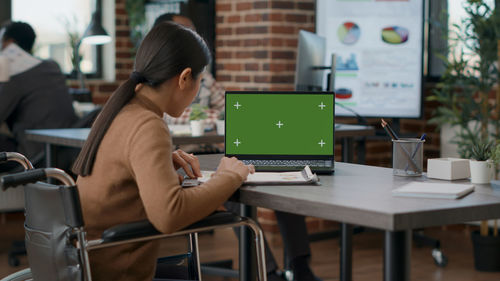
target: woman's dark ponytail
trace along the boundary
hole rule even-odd
[[[86,142],[85,142],[83,147],[72,168],[73,173],[82,176],[90,175],[93,167],[98,148],[107,130],[116,116],[120,111],[135,95],[135,87],[137,84],[133,78],[130,78],[119,87],[112,95],[96,119],[93,125]]]
[[[210,60],[210,52],[203,39],[193,31],[174,23],[166,22],[154,26],[152,30],[148,33],[142,42],[136,54],[135,69],[128,80],[123,83],[112,95],[103,108],[93,125],[87,140],[73,166],[72,172],[83,177],[91,174],[98,149],[103,138],[114,119],[125,105],[129,103],[134,96],[136,85],[142,83],[154,88],[179,74],[186,68],[191,67],[194,79],[201,73]]]

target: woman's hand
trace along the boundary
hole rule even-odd
[[[172,157],[175,170],[182,168],[185,172],[187,176],[194,179],[202,176],[200,168],[200,166],[198,158],[192,154],[189,154],[179,149],[172,153]]]
[[[241,161],[234,157],[229,158],[225,157],[223,157],[220,162],[219,167],[218,165],[217,171],[225,171],[223,170],[236,172],[238,174],[242,177],[244,181],[247,179],[249,173],[251,174],[255,173],[255,169],[253,165],[246,165]]]

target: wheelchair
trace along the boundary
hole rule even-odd
[[[8,211],[13,210],[18,211],[24,209],[24,193],[22,188],[19,188],[10,192],[0,194],[0,195],[5,197],[0,197],[0,201],[2,205],[7,204],[6,210]],[[17,162],[22,167],[12,166],[13,170],[9,172],[19,172],[25,170],[34,169],[34,166],[31,161],[27,159],[24,155],[14,152],[9,152],[0,154],[0,164],[7,162]],[[24,241],[14,241],[8,253],[8,264],[13,267],[19,266],[20,262],[18,256],[26,255],[26,251]],[[5,208],[5,206],[0,206],[0,209]]]
[[[0,280],[5,281],[31,280],[78,281],[91,281],[91,270],[87,251],[129,243],[141,242],[177,236],[188,235],[189,249],[185,256],[188,261],[188,280],[201,280],[201,274],[198,250],[198,233],[225,227],[247,226],[254,235],[254,239],[258,271],[258,280],[267,281],[265,263],[263,233],[257,224],[251,219],[239,216],[229,212],[217,212],[177,232],[170,234],[164,234],[157,231],[149,221],[145,220],[114,226],[104,231],[99,239],[93,240],[87,240],[78,191],[73,178],[63,171],[56,168],[45,168],[28,170],[18,173],[3,176],[0,180],[0,185],[3,190],[13,187],[23,186],[25,199],[25,239],[29,265],[30,267],[12,274]],[[54,179],[60,181],[61,185],[49,184],[40,181],[48,179]],[[7,159],[13,155],[8,152],[0,152],[0,159]]]

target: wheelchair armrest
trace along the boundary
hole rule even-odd
[[[150,236],[162,234],[147,220],[139,221],[130,223],[122,224],[112,227],[104,231],[101,237],[102,241],[106,243]],[[230,212],[216,212],[203,219],[185,228],[183,231],[190,230],[196,231],[197,229],[204,228],[204,229],[221,225],[237,223],[242,221],[242,217]]]
[[[132,239],[135,238],[150,236],[160,234],[148,220],[140,221],[118,225],[105,230],[100,238],[105,242],[112,242]]]
[[[242,221],[243,219],[242,217],[238,215],[231,212],[225,211],[217,211],[201,220],[189,226],[182,230],[188,230],[202,228],[211,227],[220,225],[231,224],[237,223]]]

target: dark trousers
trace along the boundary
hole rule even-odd
[[[304,216],[283,212],[275,211],[275,213],[286,253],[285,259],[289,262],[293,260],[294,258],[302,256],[310,256],[311,253],[309,243],[306,224]],[[278,267],[276,261],[269,247],[267,240],[265,240],[266,267],[268,272],[275,271]],[[227,210],[240,215],[240,204],[235,202],[227,201],[224,205]],[[234,228],[238,238],[239,238],[239,228]],[[287,267],[286,263],[284,267]]]
[[[152,281],[158,281],[179,280],[188,280],[189,277],[188,270],[187,266],[174,264],[164,263],[157,263],[156,269],[155,276]]]

